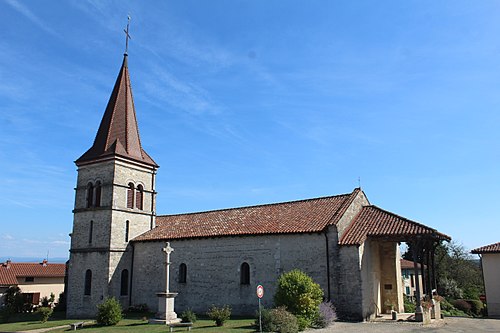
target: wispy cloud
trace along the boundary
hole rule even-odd
[[[60,37],[60,35],[49,26],[29,9],[23,5],[23,4],[16,0],[6,0],[6,3],[9,5],[18,12],[24,16],[39,27],[48,33],[52,34],[54,36]]]
[[[9,234],[4,234],[0,237],[4,240],[8,240],[6,241],[10,240],[14,240],[14,237]]]

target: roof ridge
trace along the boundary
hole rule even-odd
[[[304,202],[317,200],[324,199],[328,199],[337,197],[348,196],[353,193],[345,193],[347,194],[342,194],[330,196],[310,198],[306,199],[302,199],[289,201],[261,204],[247,206],[243,206],[227,208],[216,209],[204,211],[194,212],[181,213],[173,214],[157,215],[157,217],[169,217],[185,215],[192,215],[209,213],[214,212],[229,211],[247,208],[253,208],[270,206],[286,204]]]

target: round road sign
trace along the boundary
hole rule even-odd
[[[257,288],[256,292],[258,297],[258,298],[262,298],[264,294],[264,289],[262,285],[258,285]]]

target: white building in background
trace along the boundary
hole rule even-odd
[[[471,253],[480,255],[481,260],[481,264],[483,272],[484,282],[485,286],[486,300],[488,311],[488,317],[500,318],[500,242],[488,245],[472,250]]]

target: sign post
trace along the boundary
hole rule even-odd
[[[262,326],[261,309],[261,298],[263,297],[264,293],[264,289],[262,285],[258,285],[257,288],[256,293],[258,298],[259,306],[259,323],[260,333],[262,333]]]

